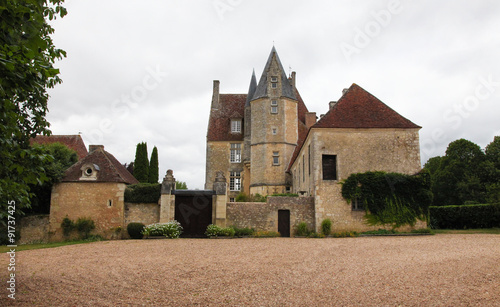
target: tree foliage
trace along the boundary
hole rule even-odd
[[[149,163],[149,170],[148,175],[149,179],[149,183],[158,183],[159,177],[159,167],[158,154],[157,147],[155,146],[152,151],[151,157]]]
[[[431,188],[434,195],[434,206],[462,205],[472,203],[481,203],[490,202],[495,199],[496,185],[500,180],[500,137],[495,137],[494,141],[487,146],[484,152],[479,146],[470,141],[464,139],[460,139],[450,143],[444,157],[436,157],[429,159],[423,167],[431,173]]]
[[[34,145],[34,147],[40,148],[43,153],[53,157],[53,161],[45,163],[43,167],[48,180],[41,185],[31,185],[30,188],[32,192],[31,201],[31,208],[25,213],[33,213],[46,214],[50,213],[50,206],[51,190],[53,185],[61,180],[66,170],[72,165],[78,161],[78,157],[75,151],[60,143],[51,143],[53,144],[41,145]]]
[[[188,188],[186,182],[180,181],[176,181],[176,190],[187,190]]]
[[[50,36],[54,31],[47,21],[66,15],[66,10],[61,5],[64,0],[22,0],[18,1],[2,1],[0,7],[0,101],[0,198],[2,199],[0,207],[0,215],[3,223],[6,212],[7,201],[16,201],[16,213],[21,214],[24,208],[30,206],[29,185],[39,184],[46,180],[43,165],[52,159],[39,148],[30,148],[29,139],[39,134],[50,135],[49,124],[46,118],[48,96],[46,88],[51,88],[61,82],[58,69],[53,66],[56,60],[61,59],[65,56],[65,51],[55,48]]]
[[[149,179],[149,164],[147,150],[147,143],[143,142],[138,144],[137,145],[136,150],[136,154],[134,164],[134,176],[139,182],[144,183],[148,183]]]
[[[432,202],[432,194],[430,190],[430,175],[425,171],[414,176],[396,173],[374,172],[357,173],[350,176],[342,183],[342,195],[349,203],[355,199],[363,204],[366,212],[366,217],[369,224],[376,225],[378,224],[383,225],[388,224],[395,228],[405,225],[414,225],[418,219],[425,220],[428,215],[428,208]]]

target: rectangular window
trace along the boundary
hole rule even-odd
[[[337,156],[335,155],[323,155],[322,158],[322,162],[323,180],[337,180]]]
[[[302,159],[302,165],[303,169],[302,170],[303,178],[303,182],[305,182],[305,157],[303,154]]]
[[[230,162],[233,163],[240,163],[241,161],[241,144],[239,143],[231,143],[230,156]]]
[[[311,175],[311,148],[309,144],[308,149],[308,174]]]
[[[273,127],[272,129],[272,133],[273,135],[277,135],[277,128]]]
[[[363,203],[356,198],[355,197],[352,201],[352,211],[363,211],[364,209]]]
[[[235,198],[230,198],[229,202],[235,202]]]
[[[279,162],[279,151],[273,151],[273,165],[277,165],[281,164]]]
[[[230,185],[230,191],[240,191],[241,189],[241,172],[230,172],[230,182],[229,187]]]
[[[241,125],[242,121],[239,119],[234,119],[236,120],[231,120],[231,133],[241,133]]]
[[[277,88],[277,83],[272,83],[272,88]]]
[[[271,78],[271,82],[278,82],[278,78],[276,76],[272,76]]]
[[[272,100],[271,103],[271,113],[275,114],[278,113],[278,104],[277,100]]]

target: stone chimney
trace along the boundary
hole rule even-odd
[[[292,71],[291,76],[291,83],[294,90],[296,89],[296,72],[294,71]]]
[[[305,115],[305,124],[308,130],[309,128],[315,124],[317,119],[316,114],[316,112],[307,112]]]
[[[103,149],[104,151],[104,145],[89,145],[89,153],[91,153],[96,150],[99,149]]]
[[[219,109],[220,105],[219,104],[219,93],[220,81],[218,80],[214,80],[213,83],[213,90],[212,105],[212,109]]]
[[[331,109],[335,107],[337,103],[337,101],[330,101],[329,104],[329,109]]]

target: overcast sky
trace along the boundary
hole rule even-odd
[[[500,1],[330,1],[209,0],[203,1],[111,1],[67,0],[68,15],[52,24],[57,32],[53,35],[55,46],[67,51],[68,57],[57,63],[64,83],[50,91],[48,118],[54,134],[81,134],[86,144],[101,144],[122,163],[134,161],[136,144],[143,141],[147,142],[149,155],[155,145],[159,149],[160,181],[168,169],[173,169],[177,180],[186,181],[189,188],[203,189],[205,172],[206,133],[211,100],[213,80],[220,80],[221,93],[247,93],[253,68],[259,78],[274,43],[285,70],[297,71],[297,87],[309,110],[320,115],[327,111],[329,101],[339,99],[342,89],[356,83],[404,116],[422,127],[420,137],[422,165],[431,157],[444,154],[447,144],[462,137],[484,147],[500,134]]]

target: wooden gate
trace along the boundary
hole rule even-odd
[[[290,210],[278,210],[278,232],[280,232],[282,238],[283,237],[290,237]]]
[[[214,192],[205,190],[201,191],[193,190],[177,190],[174,192],[175,196],[175,219],[180,223],[183,228],[183,232],[180,237],[205,237],[205,232],[208,225],[212,223],[212,198]]]

